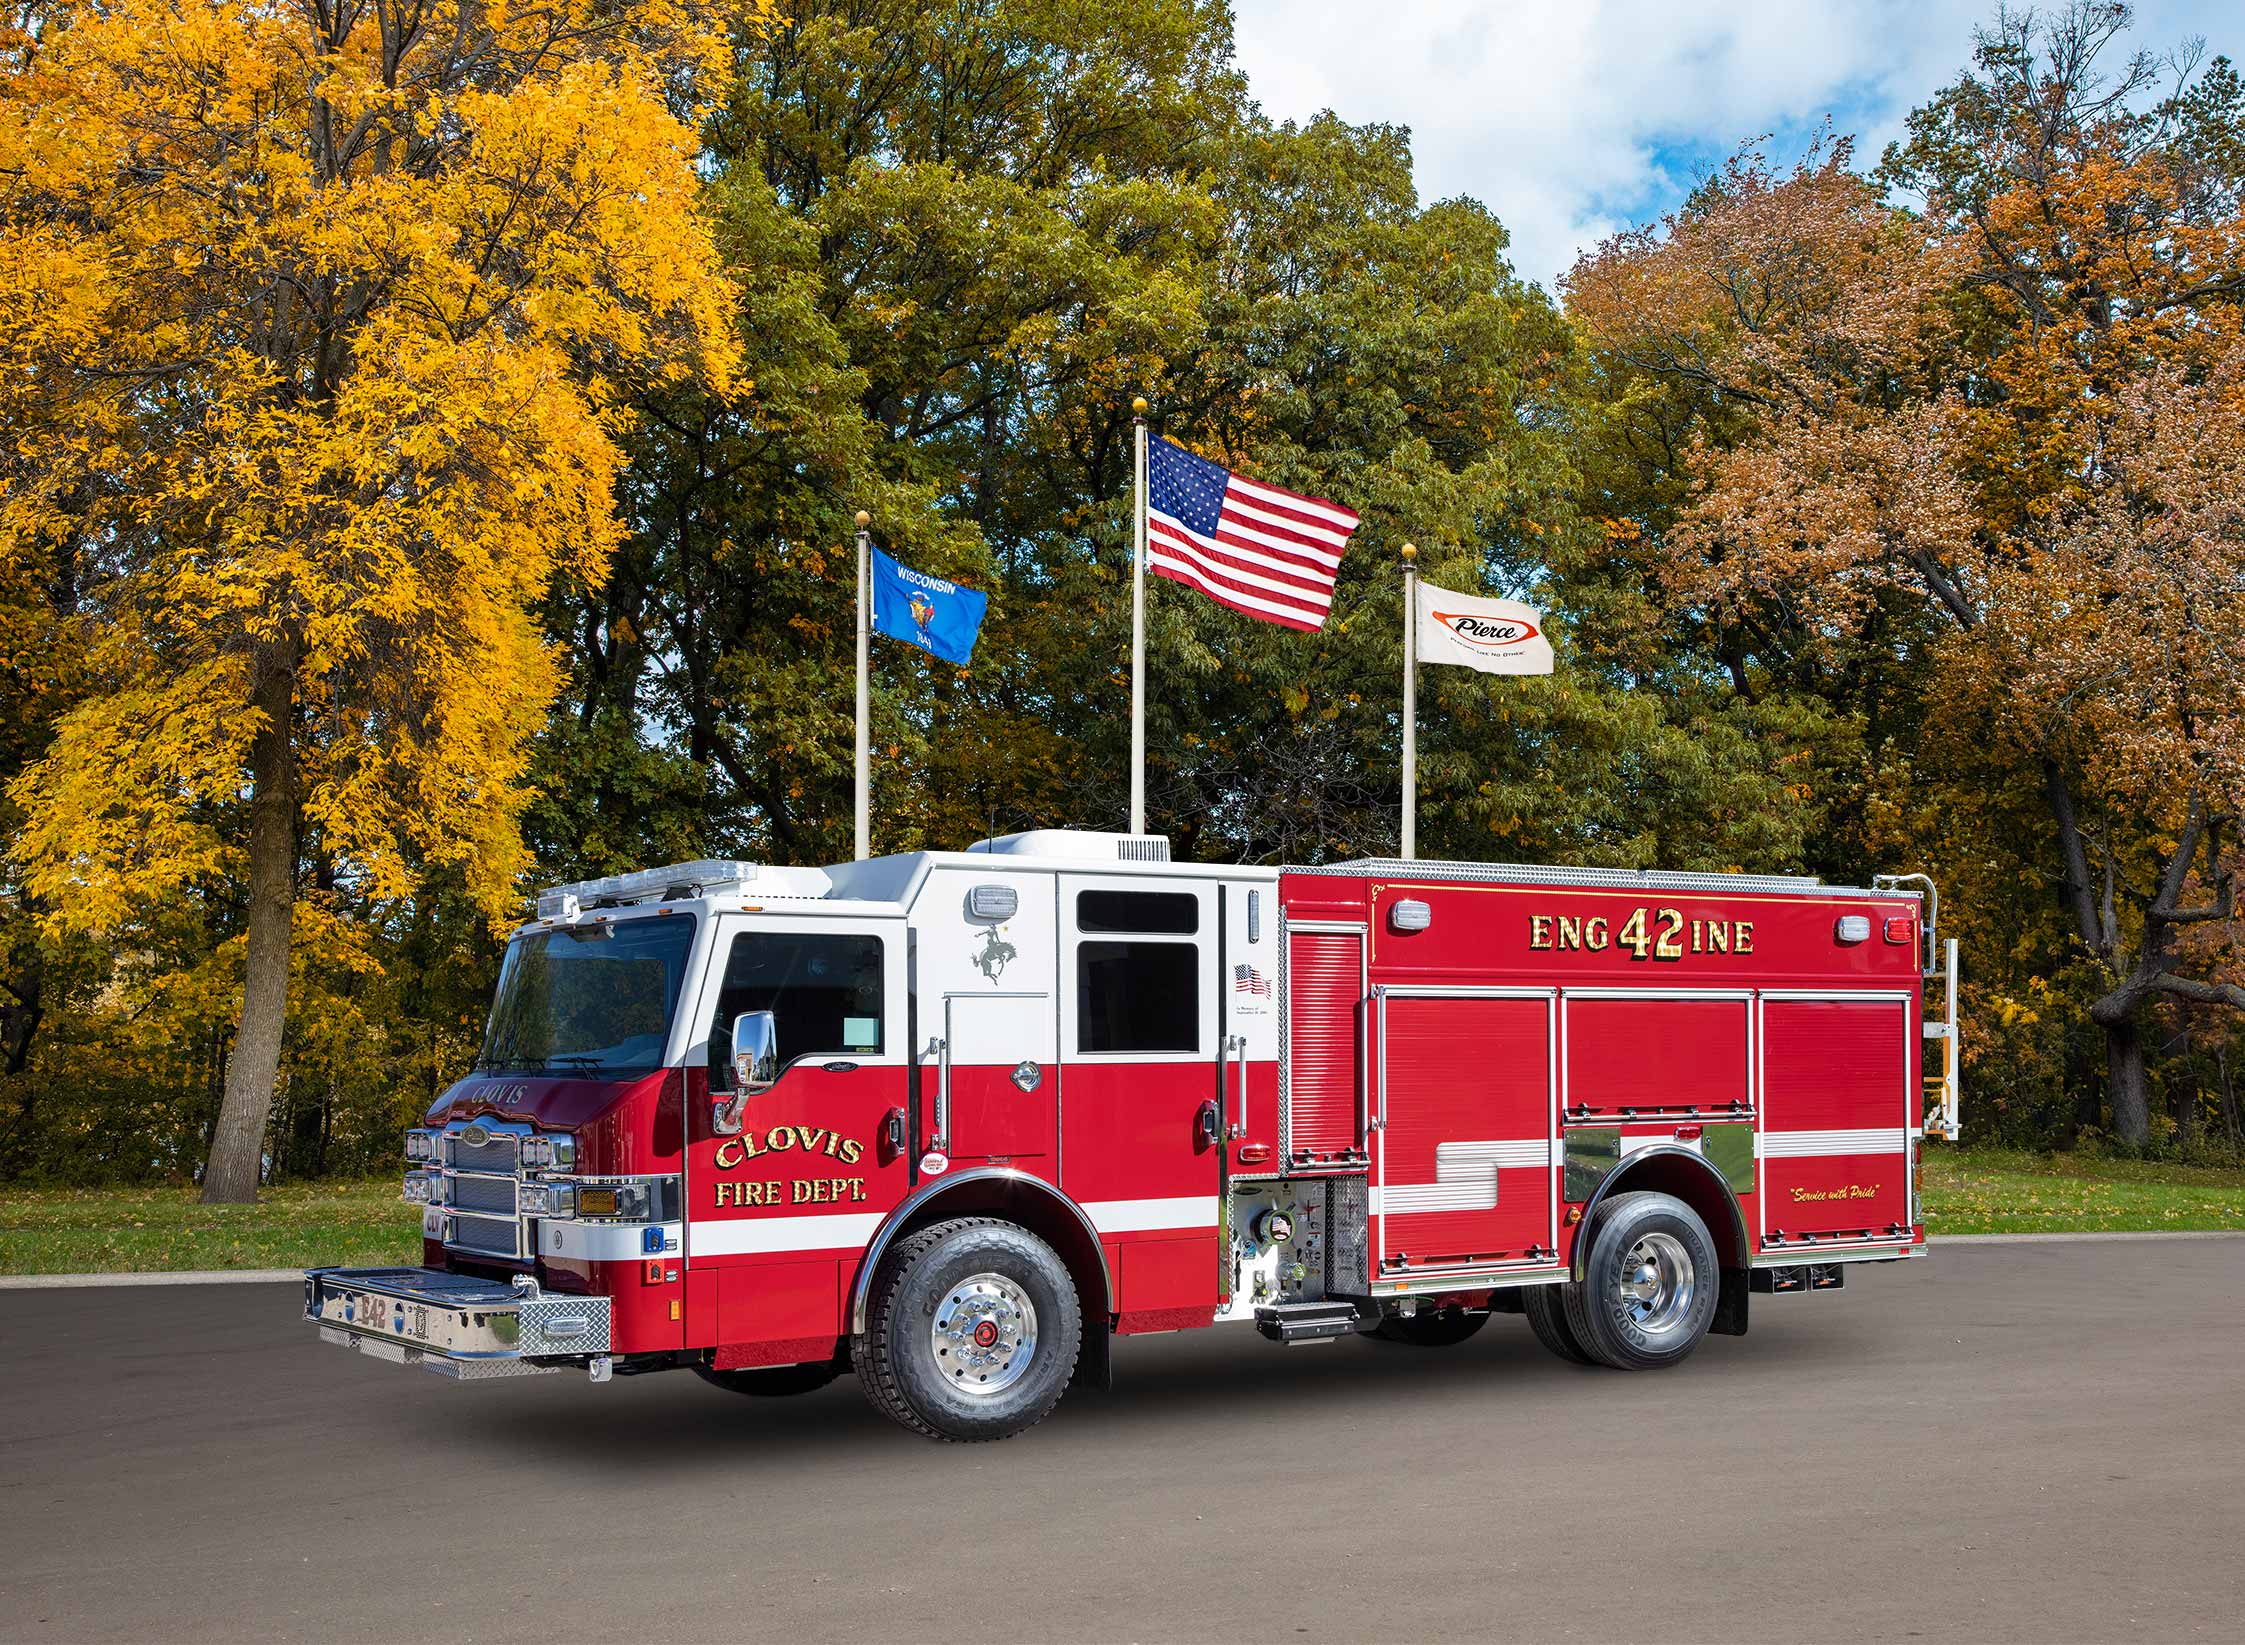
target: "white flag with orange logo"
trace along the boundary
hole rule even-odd
[[[1421,580],[1417,584],[1417,649],[1420,662],[1467,666],[1488,673],[1520,675],[1552,673],[1554,652],[1544,633],[1542,613],[1517,601],[1460,595]]]

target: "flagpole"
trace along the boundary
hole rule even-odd
[[[1145,830],[1145,718],[1144,714],[1145,576],[1147,546],[1147,401],[1140,396],[1132,401],[1135,429],[1132,588],[1131,759],[1129,832],[1135,836]]]
[[[855,515],[857,578],[855,738],[855,859],[862,861],[870,856],[869,706],[870,558],[869,514],[861,509]]]
[[[1416,759],[1415,705],[1417,657],[1416,637],[1417,633],[1415,547],[1407,541],[1400,549],[1403,565],[1404,680],[1403,694],[1401,856],[1405,861],[1415,859]]]

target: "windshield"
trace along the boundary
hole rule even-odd
[[[518,935],[508,947],[478,1069],[495,1071],[644,1072],[661,1066],[672,1014],[681,989],[696,922],[691,917],[642,917]]]

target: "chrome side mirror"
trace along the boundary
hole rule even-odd
[[[780,1060],[775,1015],[769,1010],[741,1012],[733,1021],[731,1037],[732,1092],[716,1104],[713,1114],[713,1132],[723,1135],[737,1134],[742,1128],[742,1107],[747,1097],[772,1088],[780,1076]]]

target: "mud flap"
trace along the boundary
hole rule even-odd
[[[1071,1386],[1088,1387],[1102,1392],[1111,1391],[1113,1384],[1112,1355],[1112,1331],[1110,1323],[1105,1318],[1085,1321],[1077,1365]]]
[[[1738,1336],[1747,1334],[1751,1271],[1741,1268],[1723,1268],[1721,1272],[1718,1304],[1709,1327],[1710,1333]]]

